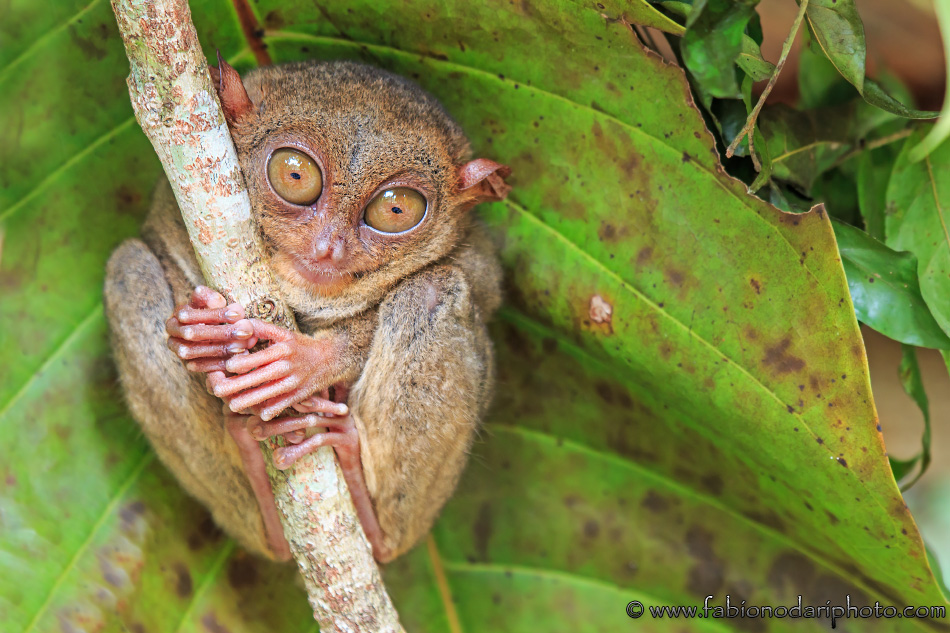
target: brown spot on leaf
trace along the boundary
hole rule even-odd
[[[769,569],[766,579],[776,594],[797,594],[810,584],[815,575],[814,564],[802,554],[795,552],[785,552],[776,557]]]
[[[800,371],[805,367],[805,362],[801,359],[789,353],[791,345],[791,336],[786,336],[783,340],[776,345],[765,350],[765,355],[761,362],[772,370],[774,373],[780,375]]]
[[[667,499],[652,490],[649,490],[644,497],[641,503],[641,506],[652,512],[661,513],[667,509],[669,504]]]
[[[637,255],[636,262],[637,266],[641,266],[646,264],[651,260],[653,253],[653,248],[649,246],[641,248]]]
[[[488,560],[488,548],[492,533],[492,510],[490,502],[486,501],[480,507],[477,516],[473,525],[473,539],[478,555],[482,561]]]
[[[236,589],[244,589],[255,585],[258,581],[258,571],[256,565],[256,561],[249,556],[234,556],[228,564],[227,575],[229,583]]]
[[[692,526],[686,534],[686,543],[688,554],[697,561],[690,570],[687,588],[696,595],[718,594],[724,580],[723,563],[715,554],[712,547],[713,543],[713,534],[699,526]]]
[[[761,294],[761,289],[759,281],[754,278],[750,278],[750,284],[756,293],[757,294]]]
[[[607,404],[612,404],[614,401],[614,396],[610,385],[604,381],[598,381],[595,385],[595,390],[600,398]]]
[[[180,598],[185,599],[191,596],[193,589],[193,584],[191,575],[188,569],[181,563],[176,563],[174,567],[175,578],[175,592]]]
[[[588,519],[585,523],[583,528],[584,536],[588,538],[594,538],[599,535],[600,530],[600,526],[598,522],[592,519]]]
[[[706,490],[711,494],[717,496],[721,494],[724,487],[724,483],[722,477],[717,474],[711,474],[703,477],[700,482],[704,489]]]

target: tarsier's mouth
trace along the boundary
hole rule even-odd
[[[298,275],[301,281],[317,294],[324,296],[329,296],[338,294],[348,286],[365,275],[366,271],[342,271],[335,269],[314,270],[299,260],[293,263],[294,272]]]

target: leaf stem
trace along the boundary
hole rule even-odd
[[[798,33],[808,5],[809,0],[801,0],[799,11],[793,23],[790,31],[783,45],[780,57],[774,71],[754,108],[749,115],[745,124],[726,150],[726,157],[731,158],[734,154],[743,137],[748,135],[749,143],[749,149],[756,171],[761,171],[761,166],[756,157],[754,149],[754,130],[757,119],[766,100],[777,81],[786,61],[794,41]]]
[[[915,131],[914,128],[906,128],[897,132],[869,141],[859,143],[857,147],[839,157],[831,166],[829,170],[837,167],[854,157],[866,151],[871,151],[908,137]]]

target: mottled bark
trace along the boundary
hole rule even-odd
[[[250,316],[264,318],[289,328],[296,328],[292,313],[280,298],[263,256],[263,245],[252,216],[243,176],[191,19],[187,0],[112,0],[112,4],[131,65],[128,83],[136,117],[158,154],[173,188],[206,281],[230,300],[244,303]],[[358,520],[332,448],[326,447],[299,461],[290,471],[279,471],[272,467],[271,453],[281,439],[261,443],[287,539],[306,584],[314,615],[322,631],[402,631],[397,615],[381,581],[380,574]]]

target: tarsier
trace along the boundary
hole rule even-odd
[[[468,139],[435,99],[409,81],[372,67],[346,62],[293,64],[254,70],[243,78],[224,62],[212,73],[247,183],[254,214],[265,240],[270,267],[301,328],[298,334],[245,316],[243,307],[206,288],[168,182],[161,184],[139,240],[127,240],[113,255],[107,267],[105,302],[119,374],[132,412],[159,455],[189,493],[208,506],[216,521],[247,548],[275,559],[290,558],[257,441],[280,434],[288,441],[274,453],[275,464],[282,469],[321,445],[335,448],[362,524],[378,561],[399,557],[425,534],[455,487],[493,385],[492,349],[484,324],[500,303],[500,269],[489,238],[468,211],[477,203],[506,197],[508,168],[486,159],[471,160]],[[250,351],[260,341],[270,342],[264,349]]]

